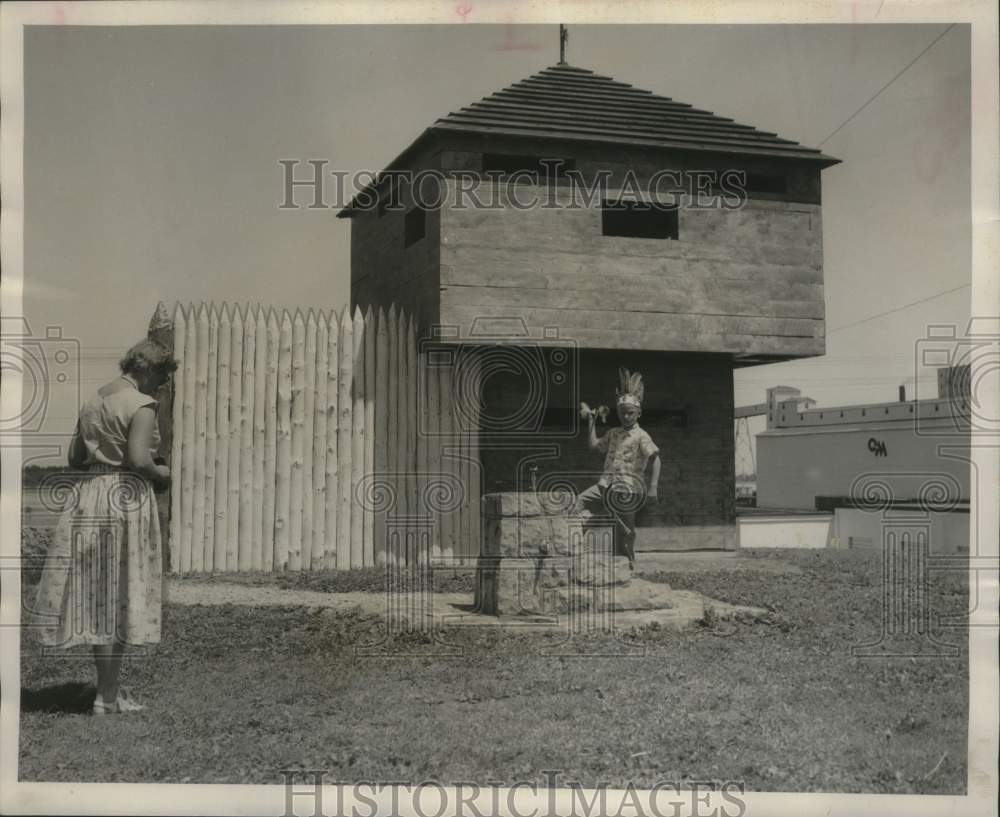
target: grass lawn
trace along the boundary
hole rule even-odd
[[[856,551],[758,551],[761,568],[781,559],[800,571],[720,570],[707,561],[703,570],[645,575],[722,600],[771,609],[765,622],[706,622],[682,633],[651,627],[612,636],[577,637],[577,652],[632,652],[598,657],[542,654],[559,646],[559,634],[454,628],[442,635],[461,655],[441,657],[441,645],[421,633],[389,639],[384,646],[393,657],[360,657],[353,647],[385,636],[377,617],[301,608],[165,607],[164,641],[147,656],[127,660],[123,681],[150,710],[137,715],[96,719],[86,713],[93,690],[91,661],[42,654],[28,639],[22,641],[21,780],[231,783],[280,783],[280,769],[329,769],[329,780],[542,781],[542,770],[560,770],[561,781],[643,787],[667,780],[742,780],[748,790],[799,791],[965,793],[968,671],[965,628],[939,630],[940,639],[960,646],[959,658],[854,659],[850,647],[877,639],[881,626],[881,557]],[[969,592],[965,574],[932,574],[929,598],[932,616],[966,612]],[[330,591],[378,588],[375,572],[279,580],[283,584]],[[471,577],[454,576],[446,590],[471,589]]]

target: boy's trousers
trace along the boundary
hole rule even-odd
[[[616,490],[610,487],[596,484],[582,491],[577,498],[577,507],[599,515],[607,515],[613,518],[615,523],[615,552],[620,555],[624,555],[630,560],[630,565],[634,565],[634,545],[636,537],[635,516],[645,503],[645,495],[629,491]]]

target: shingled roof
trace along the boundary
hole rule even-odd
[[[733,154],[813,161],[823,168],[841,161],[815,149],[721,116],[581,68],[560,64],[546,69],[433,122],[388,168],[404,167],[408,156],[432,134],[456,133],[483,136],[502,136],[568,140],[610,145]],[[349,217],[358,197],[337,215]]]
[[[577,67],[556,64],[436,121],[430,129],[476,134],[543,137],[625,145],[758,155],[811,160],[832,164],[838,161],[818,150],[695,107]]]

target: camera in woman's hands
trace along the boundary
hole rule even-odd
[[[160,472],[159,478],[152,479],[154,491],[157,493],[163,493],[169,488],[170,482],[170,473],[165,458],[161,456],[153,456],[153,463],[159,473]]]

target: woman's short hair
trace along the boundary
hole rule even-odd
[[[167,348],[158,342],[151,339],[146,339],[137,343],[129,349],[119,363],[120,370],[125,374],[140,374],[150,371],[158,371],[164,374],[169,374],[175,371],[179,365]]]

